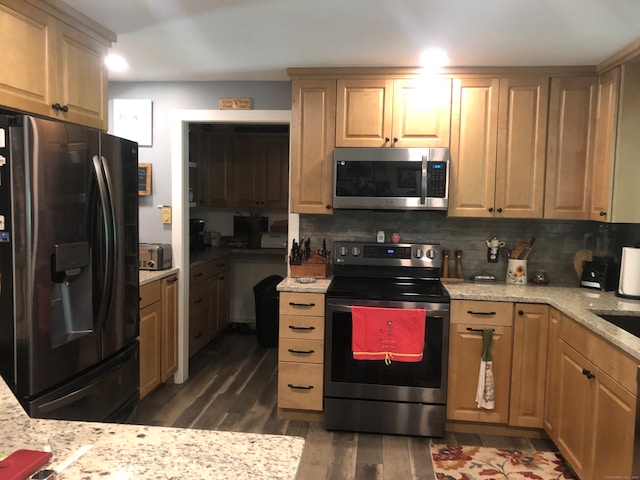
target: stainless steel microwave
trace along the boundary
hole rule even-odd
[[[334,159],[333,209],[371,209],[408,210],[447,210],[448,206],[450,168],[450,148],[335,148]]]

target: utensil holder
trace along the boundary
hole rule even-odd
[[[508,259],[507,271],[506,278],[506,283],[514,285],[526,285],[527,281],[527,260],[512,259]]]

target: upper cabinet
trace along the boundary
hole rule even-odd
[[[637,133],[637,126],[640,121],[640,59],[634,59],[605,73],[599,78],[594,150],[590,220],[618,223],[640,223],[640,211],[637,207],[640,202],[640,189],[638,189],[638,152],[640,148],[640,137]]]
[[[336,114],[336,79],[293,79],[292,84],[291,140],[290,166],[291,170],[291,183],[290,188],[291,202],[290,211],[294,213],[332,214],[333,156]]]
[[[11,67],[3,69],[0,75],[0,106],[8,108],[106,130],[107,126],[107,74],[103,59],[115,38],[114,34],[85,18],[70,8],[53,9],[47,2],[35,1],[4,0],[0,6],[0,41],[4,47],[0,51],[0,62]]]
[[[543,211],[546,133],[549,89],[549,77],[523,76],[519,77],[455,79],[453,88],[451,150],[452,172],[448,216],[518,218],[541,218]]]
[[[544,214],[544,218],[555,219],[589,220],[591,184],[591,165],[593,154],[594,126],[597,90],[597,76],[585,76],[583,77],[560,77],[551,79],[547,147]]]
[[[418,78],[412,79],[388,79],[384,78],[358,79],[337,79],[336,133],[335,146],[340,147],[448,147],[450,139],[451,78]]]

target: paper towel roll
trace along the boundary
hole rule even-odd
[[[624,247],[622,249],[622,255],[620,276],[618,292],[620,296],[631,298],[640,298],[640,248]]]

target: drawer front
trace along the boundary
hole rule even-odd
[[[287,338],[283,338],[279,340],[278,353],[278,358],[280,362],[318,363],[323,364],[323,354],[324,342],[321,340],[303,340]]]
[[[217,275],[221,273],[230,269],[229,255],[216,259],[210,262],[211,264],[210,269],[213,275]]]
[[[160,301],[161,297],[161,283],[159,280],[140,286],[139,290],[140,304],[140,308],[143,308],[153,303]]]
[[[279,323],[279,334],[280,338],[324,340],[324,317],[319,317],[295,315],[281,315]]]
[[[280,362],[278,366],[278,408],[309,410],[322,411],[323,405],[323,364],[296,363]]]
[[[191,287],[189,295],[189,315],[192,316],[193,315],[206,314],[208,308],[209,300],[208,296],[209,292],[208,283],[204,282]]]
[[[637,387],[636,378],[637,374],[638,362],[606,341],[565,315],[562,316],[560,338],[602,370],[631,393],[636,394]]]
[[[450,319],[452,324],[485,325],[495,325],[512,326],[513,320],[513,303],[509,302],[468,301],[466,300],[455,300],[451,302],[451,312]]]
[[[280,292],[280,314],[313,316],[324,317],[325,295],[316,293],[306,293]]]

